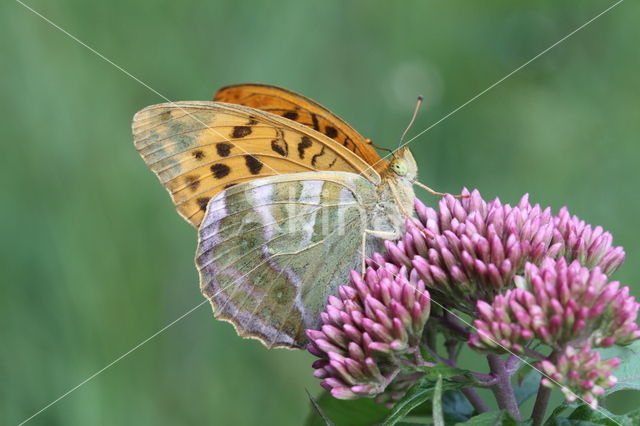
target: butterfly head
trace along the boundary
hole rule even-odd
[[[417,164],[410,150],[406,147],[403,147],[393,153],[393,157],[388,166],[387,176],[402,180],[406,180],[413,183],[417,177]]]

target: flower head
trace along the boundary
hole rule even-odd
[[[533,337],[554,348],[563,348],[567,345],[606,347],[615,344],[626,345],[640,337],[640,330],[635,322],[640,306],[629,293],[628,287],[620,288],[619,282],[609,282],[598,266],[591,270],[583,266],[576,260],[569,264],[564,258],[557,260],[546,258],[540,267],[530,263],[526,265],[524,278],[516,277],[520,288],[509,290],[503,295],[498,295],[491,304],[478,300],[479,319],[474,322],[477,329],[470,339],[468,344],[477,349],[484,350],[501,351],[506,348],[520,353]]]
[[[521,270],[526,261],[539,262],[546,256],[557,256],[562,248],[562,243],[554,240],[554,224],[550,209],[541,209],[539,205],[531,206],[526,195],[515,208],[501,203],[498,199],[486,203],[476,189],[471,193],[464,189],[465,198],[457,199],[449,195],[440,200],[438,210],[427,207],[416,199],[415,207],[418,218],[407,220],[407,231],[401,240],[396,243],[387,243],[388,258],[396,263],[413,267],[438,298],[451,305],[472,313],[477,299],[491,300],[505,288],[511,286],[513,276]]]
[[[322,327],[318,330],[307,330],[308,350],[319,358],[313,365],[321,384],[337,398],[375,397],[379,402],[391,403],[401,397],[423,373],[418,367],[433,365],[422,361],[421,347],[435,359],[448,361],[439,355],[435,333],[443,333],[450,361],[455,358],[457,345],[468,337],[468,344],[476,350],[501,353],[505,350],[545,357],[527,346],[535,339],[551,347],[554,354],[539,365],[547,376],[544,386],[560,385],[568,398],[577,394],[593,405],[596,397],[615,382],[610,373],[617,365],[617,359],[604,361],[590,348],[629,344],[640,337],[640,327],[635,323],[640,305],[629,293],[629,289],[607,279],[622,263],[625,255],[623,249],[612,245],[612,237],[600,227],[592,227],[562,208],[555,217],[550,209],[530,204],[526,195],[513,207],[498,200],[484,201],[477,190],[464,192],[462,200],[446,195],[435,210],[415,200],[416,217],[407,219],[405,232],[397,242],[385,241],[385,255],[376,253],[367,260],[368,269],[363,276],[352,270],[350,285],[340,286],[337,296],[330,296],[325,312],[321,313]],[[473,333],[459,321],[452,321],[453,308],[477,316]],[[432,314],[433,325],[423,337],[423,330],[430,314],[431,297],[438,307]]]
[[[556,230],[554,241],[562,243],[561,253],[568,261],[577,260],[583,265],[589,268],[600,267],[604,274],[611,275],[624,261],[625,255],[623,247],[612,247],[612,235],[598,226],[594,228],[575,216],[571,216],[567,208],[563,207],[554,218],[554,223]]]
[[[341,399],[349,399],[365,396],[371,397],[383,394],[390,383],[403,374],[403,368],[407,362],[417,361],[419,354],[418,346],[424,325],[430,314],[430,297],[417,273],[408,274],[406,269],[387,263],[378,255],[370,265],[363,277],[353,270],[351,274],[351,284],[339,288],[338,297],[330,296],[326,311],[320,314],[323,325],[320,330],[306,330],[309,340],[308,351],[320,358],[314,364],[315,376],[324,380],[320,383],[334,396]],[[381,395],[382,400],[397,399],[411,384],[410,380],[406,387],[393,385],[390,395]],[[396,384],[404,381],[396,380]]]
[[[574,402],[578,397],[590,405],[592,409],[597,408],[597,398],[604,394],[605,390],[615,385],[617,381],[615,377],[611,375],[612,371],[619,366],[620,362],[618,358],[614,358],[606,360],[601,360],[600,353],[591,350],[588,345],[578,350],[569,345],[555,362],[551,360],[544,360],[536,366],[547,376],[541,380],[541,385],[551,388],[559,385],[568,402]]]
[[[386,242],[387,261],[416,269],[434,298],[447,305],[471,313],[475,311],[477,300],[493,301],[494,297],[513,286],[513,276],[522,273],[527,262],[539,265],[546,257],[557,258],[563,256],[569,260],[577,260],[589,267],[600,266],[606,273],[614,270],[624,261],[624,252],[621,247],[612,247],[612,236],[598,227],[592,228],[563,208],[557,216],[553,216],[550,209],[530,204],[526,194],[515,207],[501,203],[498,198],[487,203],[476,189],[470,193],[466,189],[461,193],[467,196],[459,200],[449,195],[441,199],[437,210],[427,207],[418,200],[414,203],[417,216],[406,221],[406,232],[398,242]]]

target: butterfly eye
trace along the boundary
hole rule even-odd
[[[407,166],[405,162],[404,161],[400,161],[396,160],[398,161],[393,161],[391,165],[391,169],[399,176],[405,176],[407,173]]]

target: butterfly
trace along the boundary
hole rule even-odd
[[[199,271],[201,292],[210,301],[216,318],[231,322],[240,336],[258,339],[267,347],[302,348],[306,342],[305,330],[318,327],[328,296],[348,280],[349,271],[363,266],[365,256],[382,249],[384,240],[397,238],[402,233],[405,219],[412,216],[417,163],[407,147],[397,150],[390,161],[383,160],[371,143],[344,121],[316,102],[286,89],[262,84],[242,84],[221,88],[211,101],[187,101],[151,105],[135,114],[132,125],[134,144],[139,153],[167,190],[180,215],[198,230],[198,243],[195,261]]]

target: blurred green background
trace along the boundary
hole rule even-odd
[[[197,235],[175,212],[166,193],[135,152],[130,137],[130,121],[136,110],[164,100],[14,1],[0,4],[2,154],[0,160],[3,205],[0,211],[2,285],[0,296],[0,424],[17,424],[201,302],[193,259]],[[418,93],[427,99],[411,135],[415,135],[609,6],[614,1],[415,1],[281,1],[257,2],[112,0],[104,2],[28,0],[29,5],[171,100],[208,100],[219,86],[242,82],[266,82],[296,90],[325,104],[378,144],[394,147],[409,117]],[[627,251],[627,262],[615,276],[640,296],[640,242],[638,182],[640,115],[639,3],[628,0],[411,143],[421,168],[421,180],[439,190],[457,192],[463,186],[479,188],[485,197],[514,202],[527,191],[533,201],[559,209],[563,204],[588,222],[604,226]],[[143,424],[164,425],[238,424],[293,425],[302,423],[309,407],[305,387],[315,394],[319,390],[306,353],[263,349],[258,342],[238,339],[229,324],[215,321],[205,304],[32,420],[31,425]],[[638,405],[628,394],[614,402],[614,410]],[[438,200],[420,192],[428,204]]]

